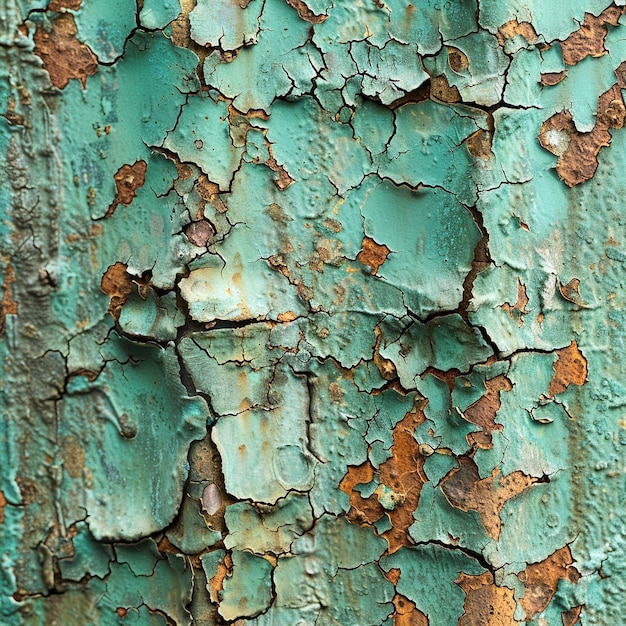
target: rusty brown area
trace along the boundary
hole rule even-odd
[[[516,471],[506,476],[499,476],[499,468],[494,469],[493,474],[481,480],[476,463],[470,457],[459,457],[459,467],[451,470],[441,482],[441,489],[449,503],[454,507],[466,511],[473,510],[477,512],[488,536],[495,540],[499,539],[502,523],[500,517],[500,513],[507,501],[523,492],[531,486],[543,479],[527,475],[520,471]]]
[[[375,242],[372,238],[365,236],[362,241],[362,245],[361,250],[357,256],[357,260],[365,266],[370,268],[370,273],[373,275],[377,274],[380,267],[386,260],[391,251],[386,245]]]
[[[232,559],[230,554],[226,554],[223,560],[218,563],[217,572],[208,582],[208,586],[212,603],[218,603],[220,599],[220,593],[223,589],[224,580],[231,575],[233,566]]]
[[[77,39],[78,32],[73,15],[65,12],[50,22],[50,30],[45,29],[42,25],[38,26],[34,35],[34,53],[40,57],[53,85],[61,90],[66,87],[70,79],[78,79],[85,89],[87,77],[95,74],[98,68],[97,58],[88,46]]]
[[[506,587],[496,586],[492,572],[487,571],[479,575],[469,575],[462,572],[456,582],[466,594],[466,599],[464,605],[464,613],[458,621],[458,626],[514,626],[520,623],[514,617],[516,606],[513,590]]]
[[[565,546],[555,552],[543,561],[528,565],[526,569],[518,574],[518,578],[524,585],[524,595],[520,602],[525,614],[525,619],[530,620],[546,609],[556,592],[560,580],[564,579],[572,583],[577,583],[581,576],[573,564],[573,559],[569,546]]]
[[[81,7],[82,0],[52,0],[48,6],[49,11],[59,12],[66,9],[76,11]]]
[[[5,496],[3,492],[0,489],[0,524],[2,524],[3,523],[5,519],[5,515],[4,510],[7,504],[7,501]]]
[[[564,71],[549,73],[544,73],[540,75],[540,84],[543,86],[553,86],[559,83],[566,78],[567,74],[567,70],[562,70]]]
[[[3,284],[3,289],[2,298],[0,301],[0,335],[4,332],[6,322],[5,321],[7,315],[17,315],[18,311],[18,304],[14,299],[13,301],[11,286],[16,280],[15,272],[12,264],[8,263],[6,267]]]
[[[110,301],[108,311],[117,322],[122,308],[125,304],[132,290],[133,276],[127,272],[127,265],[117,262],[109,267],[101,279],[101,290],[106,294],[110,296]]]
[[[611,5],[596,17],[589,13],[585,13],[584,20],[579,29],[567,37],[561,44],[563,60],[566,65],[574,65],[581,61],[588,56],[598,57],[607,53],[605,42],[608,32],[608,25],[617,26],[619,18],[624,12],[625,8]]]
[[[580,623],[580,619],[583,607],[582,605],[573,608],[567,611],[562,612],[561,616],[562,620],[563,626],[575,626]]]
[[[121,167],[114,176],[117,193],[112,203],[109,207],[104,217],[108,218],[113,215],[118,205],[121,204],[128,206],[136,196],[137,190],[143,186],[145,182],[145,176],[147,169],[146,161],[140,160],[131,165],[126,164]]]
[[[461,100],[460,92],[456,86],[450,86],[446,77],[443,73],[442,75],[431,77],[430,82],[430,98],[449,104],[460,102]]]
[[[618,66],[614,72],[616,76],[618,86],[622,89],[626,89],[626,60]]]
[[[328,16],[325,14],[315,14],[307,5],[303,0],[285,0],[287,4],[296,10],[301,19],[312,24],[319,24],[326,20]]]
[[[532,24],[528,22],[520,22],[516,19],[512,19],[501,26],[498,30],[496,36],[500,45],[504,46],[507,40],[511,40],[520,35],[528,43],[532,45],[537,43],[538,39],[538,36]]]
[[[548,389],[548,396],[552,397],[563,392],[572,384],[579,386],[584,385],[588,374],[587,361],[574,340],[570,345],[562,349],[556,351],[557,359],[553,365],[554,374]]]
[[[416,607],[414,602],[402,595],[396,593],[393,599],[395,610],[393,616],[393,626],[428,626],[429,622],[428,617]]]
[[[476,158],[486,160],[490,159],[492,155],[492,133],[488,130],[480,129],[468,137],[465,141],[469,153]]]
[[[417,507],[421,490],[427,479],[423,471],[424,457],[413,435],[415,428],[424,421],[423,405],[409,412],[405,416],[394,428],[391,452],[392,456],[379,466],[379,486],[375,493],[366,498],[353,488],[357,485],[370,483],[376,471],[368,461],[357,467],[351,467],[338,487],[349,495],[351,507],[347,517],[351,522],[361,525],[371,525],[387,513],[392,527],[381,535],[387,540],[389,554],[397,551],[400,547],[413,544],[407,529],[414,523],[413,514]],[[383,507],[379,501],[383,488],[391,490],[394,508],[390,510]]]
[[[461,72],[468,69],[469,65],[469,61],[465,53],[459,49],[452,46],[447,47],[448,58],[448,62],[451,69],[456,72]]]
[[[296,180],[291,177],[287,171],[283,166],[279,164],[273,156],[270,156],[265,163],[271,170],[277,174],[277,177],[274,181],[275,185],[282,191],[288,188]]]
[[[485,382],[486,393],[463,412],[462,416],[469,422],[481,427],[481,431],[470,433],[466,436],[468,444],[476,446],[483,449],[488,449],[493,446],[492,439],[492,433],[495,431],[503,431],[503,426],[494,421],[501,406],[500,392],[504,391],[508,392],[512,389],[512,385],[509,379],[502,374]]]
[[[564,285],[559,282],[558,285],[559,291],[562,297],[566,300],[573,303],[578,304],[582,304],[579,289],[580,285],[580,281],[578,278],[574,278]]]
[[[619,86],[615,85],[599,97],[595,127],[589,132],[584,133],[577,130],[570,111],[563,111],[555,114],[543,123],[538,138],[543,147],[558,157],[556,168],[558,175],[570,188],[592,178],[598,168],[598,155],[601,149],[610,145],[611,139],[610,129],[622,129],[626,118],[626,108]]]
[[[504,303],[501,308],[509,312],[511,319],[518,318],[518,326],[521,327],[524,322],[523,316],[529,312],[526,308],[529,302],[525,285],[517,278],[517,296],[516,301],[513,305],[507,302]]]
[[[397,374],[395,364],[390,360],[385,358],[380,355],[380,346],[382,338],[382,334],[379,326],[377,325],[374,329],[375,338],[376,338],[373,357],[374,363],[378,370],[381,376],[385,380],[392,380],[396,378]]]

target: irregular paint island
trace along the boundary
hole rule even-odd
[[[624,479],[626,431],[625,177],[626,2],[602,0],[350,0],[6,0],[0,10],[0,344],[2,421],[0,491],[0,624],[13,625],[460,626],[585,626],[617,623],[626,590]]]

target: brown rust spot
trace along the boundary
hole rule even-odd
[[[374,348],[373,360],[381,376],[385,380],[392,380],[397,377],[397,373],[395,365],[391,360],[385,358],[380,355],[380,346],[382,338],[382,334],[379,326],[377,325],[374,329],[376,340]]]
[[[469,153],[476,158],[487,160],[491,158],[492,154],[492,133],[488,130],[480,129],[468,137],[465,141]]]
[[[147,166],[146,161],[140,160],[131,165],[125,164],[119,169],[114,176],[117,193],[112,203],[108,209],[104,217],[108,218],[112,216],[117,208],[118,204],[129,205],[135,197],[136,191],[144,185]]]
[[[125,618],[128,613],[128,611],[127,609],[122,607],[118,607],[115,611],[119,618]]]
[[[528,298],[525,285],[517,278],[517,296],[515,304],[512,305],[506,301],[501,308],[509,312],[511,319],[513,319],[518,315],[518,326],[521,327],[524,321],[522,317],[529,312],[526,308],[529,302],[529,298]]]
[[[598,57],[607,53],[605,46],[605,40],[608,33],[608,24],[617,27],[619,18],[624,13],[624,8],[611,5],[596,17],[589,13],[585,13],[584,20],[579,29],[567,37],[561,44],[564,64],[574,65],[581,61],[588,56]]]
[[[563,626],[575,626],[580,623],[580,618],[582,611],[583,607],[582,605],[573,608],[567,611],[562,612],[561,616],[562,620]]]
[[[461,98],[458,88],[455,86],[450,86],[446,77],[443,73],[442,75],[431,77],[430,82],[430,94],[431,98],[449,104],[460,102]]]
[[[8,262],[5,272],[3,284],[3,291],[2,298],[0,301],[0,334],[4,333],[5,325],[5,319],[7,315],[17,315],[18,311],[18,303],[12,298],[10,285],[16,281],[15,271],[12,265]]]
[[[563,70],[563,71],[551,73],[544,73],[540,75],[540,84],[543,86],[553,86],[559,83],[566,78],[567,74],[567,70]]]
[[[401,594],[396,593],[393,599],[395,610],[393,616],[393,626],[428,626],[429,622],[428,617],[416,607],[415,603]]]
[[[321,23],[327,19],[327,15],[323,14],[317,15],[311,10],[303,0],[285,0],[287,4],[296,10],[301,19],[312,24],[317,24]]]
[[[81,8],[82,0],[52,0],[48,6],[49,11],[59,12],[65,9],[76,11]]]
[[[501,26],[498,30],[496,36],[500,45],[504,46],[507,40],[513,39],[517,36],[520,36],[525,39],[528,43],[532,45],[537,43],[538,37],[533,25],[529,22],[520,22],[516,19],[512,19]]]
[[[132,290],[133,276],[127,272],[127,265],[118,262],[109,267],[101,279],[101,290],[106,294],[110,296],[110,301],[108,311],[117,322],[122,308],[125,304]]]
[[[341,404],[343,400],[343,392],[340,385],[336,382],[331,382],[328,389],[329,397],[330,401],[335,404]]]
[[[67,436],[64,440],[64,458],[63,465],[67,472],[71,478],[79,478],[82,474],[85,464],[86,456],[83,448],[78,440],[72,436]]]
[[[523,571],[518,574],[518,578],[524,585],[524,595],[520,602],[525,614],[525,619],[530,620],[546,609],[556,592],[560,580],[564,579],[575,584],[580,578],[580,574],[573,565],[573,560],[569,546],[565,546],[555,552],[542,562],[531,564]]]
[[[424,421],[423,405],[407,413],[394,429],[391,451],[392,456],[383,463],[378,470],[380,485],[374,494],[366,498],[353,488],[357,485],[370,483],[376,471],[368,461],[357,467],[350,467],[346,475],[340,484],[340,489],[349,495],[351,507],[347,517],[351,522],[361,525],[371,525],[387,513],[392,527],[381,535],[387,540],[389,554],[397,551],[400,547],[413,544],[407,529],[414,523],[413,514],[418,505],[421,489],[428,480],[423,472],[424,457],[413,434],[416,427]],[[396,505],[391,509],[383,507],[379,500],[384,488]]]
[[[88,46],[78,40],[76,36],[78,32],[73,15],[64,12],[51,22],[51,26],[49,31],[40,26],[37,27],[33,40],[35,45],[34,50],[35,54],[40,57],[53,85],[60,89],[65,88],[71,78],[79,79],[85,89],[87,77],[95,74],[98,68],[97,58]]]
[[[587,377],[587,361],[574,340],[570,345],[562,349],[556,351],[557,359],[553,365],[554,374],[548,389],[548,396],[552,397],[563,392],[572,384],[580,386],[584,385]]]
[[[230,554],[226,554],[223,560],[218,563],[217,571],[215,575],[208,581],[208,585],[211,599],[211,602],[218,603],[220,599],[220,593],[223,589],[224,580],[231,575],[233,566],[232,559]]]
[[[361,250],[357,256],[358,261],[370,269],[370,274],[375,275],[380,267],[386,260],[391,251],[385,244],[379,244],[369,237],[365,236],[362,241],[362,246]]]
[[[5,515],[4,510],[7,504],[7,501],[5,496],[3,492],[0,490],[0,524],[4,522],[5,519]]]
[[[458,626],[514,626],[520,624],[514,617],[516,606],[513,589],[497,586],[492,573],[487,571],[479,575],[469,575],[462,572],[456,582],[466,594],[464,606],[465,611],[458,621]]]
[[[273,172],[277,174],[277,177],[274,181],[275,185],[282,191],[288,188],[295,180],[289,174],[282,164],[281,166],[272,155],[264,162]]]
[[[470,457],[460,457],[459,462],[459,467],[450,471],[441,482],[441,489],[449,503],[454,507],[464,511],[473,510],[477,512],[488,536],[495,540],[499,539],[502,523],[500,517],[500,512],[508,500],[520,494],[542,479],[527,475],[517,470],[506,476],[499,476],[499,468],[495,468],[491,476],[481,479],[475,462]]]
[[[573,303],[578,304],[582,304],[579,290],[580,282],[579,278],[574,278],[564,285],[559,282],[558,285],[559,291],[562,297],[566,300]]]
[[[493,431],[503,431],[503,426],[494,421],[501,406],[500,391],[509,391],[513,388],[510,380],[502,374],[485,382],[486,393],[466,409],[462,415],[465,420],[480,427],[480,431],[467,434],[468,445],[476,445],[484,450],[493,447],[492,438]]]
[[[584,133],[577,130],[570,111],[563,111],[555,114],[543,123],[538,138],[543,147],[558,157],[556,168],[558,175],[570,188],[592,178],[598,168],[598,155],[601,149],[610,145],[611,139],[610,129],[620,129],[625,125],[626,109],[619,85],[615,85],[599,97],[595,127],[589,132]]]
[[[447,47],[448,58],[448,62],[451,69],[455,72],[461,72],[469,68],[469,61],[467,57],[464,52],[457,48],[452,46]]]

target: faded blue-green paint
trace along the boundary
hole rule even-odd
[[[145,0],[141,3],[64,0],[6,0],[0,8],[0,203],[0,348],[3,418],[0,487],[0,621],[4,624],[393,625],[606,625],[622,613],[626,564],[623,554],[624,402],[624,183],[622,179],[626,85],[623,1],[581,0],[572,3],[524,1],[330,2],[323,0]]]

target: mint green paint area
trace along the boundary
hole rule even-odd
[[[146,0],[140,2],[7,0],[0,10],[0,410],[0,623],[10,626],[59,624],[372,626],[502,624],[601,626],[622,615],[626,575],[623,487],[626,438],[624,366],[624,170],[626,62],[624,3],[606,0],[542,3],[537,0],[388,2],[307,0]],[[572,63],[567,47],[585,19],[587,55]],[[69,81],[62,90],[52,86],[60,71]],[[41,24],[61,41],[41,40]],[[84,70],[86,57],[97,61],[96,73]]]

